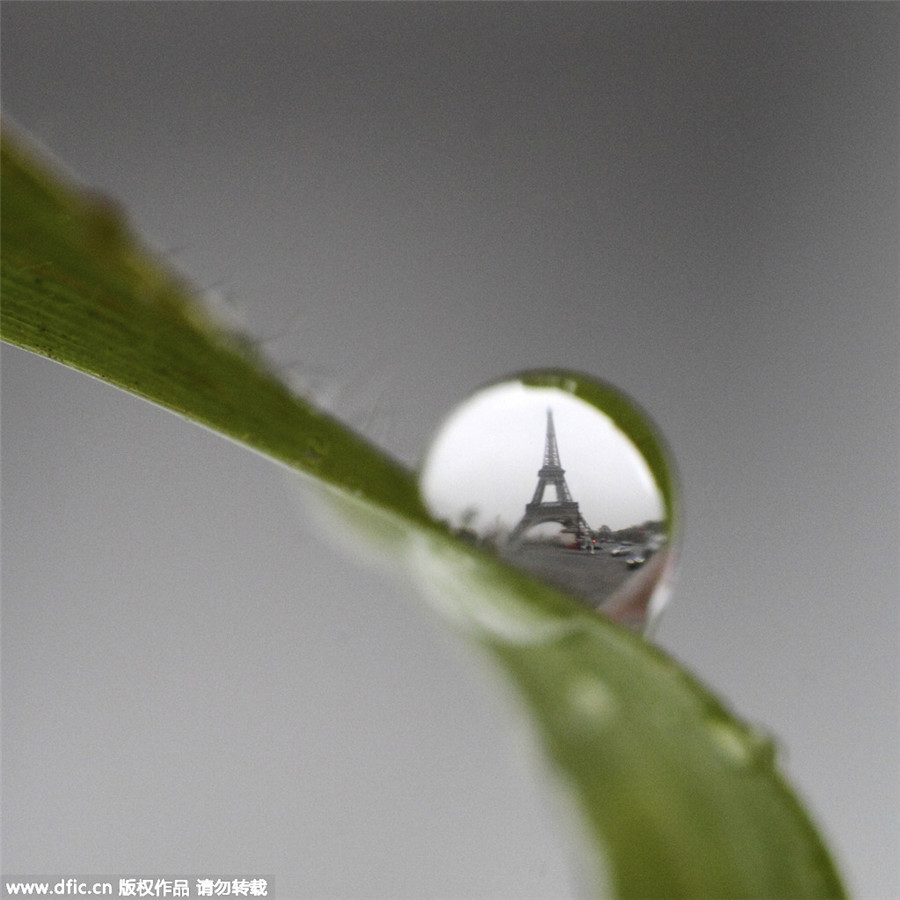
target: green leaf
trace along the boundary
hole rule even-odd
[[[2,210],[2,339],[62,362],[165,406],[293,467],[365,495],[419,521],[426,517],[413,480],[402,467],[339,423],[289,391],[250,350],[248,342],[217,326],[187,285],[157,263],[133,238],[123,215],[113,201],[98,193],[77,192],[48,177],[5,137],[2,152],[3,205]]]
[[[718,700],[668,657],[635,635],[456,539],[430,520],[419,497],[415,474],[283,385],[243,339],[216,324],[185,283],[164,268],[132,235],[121,212],[107,197],[65,185],[19,144],[4,136],[2,148],[2,292],[0,327],[2,339],[101,378],[213,429],[307,475],[328,489],[329,501],[359,529],[375,534],[391,566],[409,568],[442,612],[477,642],[517,688],[550,764],[581,822],[595,892],[635,898],[819,898],[844,896],[839,877],[814,827],[778,772],[772,742],[733,717]]]

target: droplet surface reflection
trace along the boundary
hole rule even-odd
[[[631,627],[644,630],[655,620],[668,598],[674,562],[673,531],[673,478],[668,456],[657,433],[645,414],[615,388],[579,374],[555,371],[526,373],[482,388],[458,406],[444,421],[422,464],[421,491],[432,515],[460,536],[575,597],[583,603]]]

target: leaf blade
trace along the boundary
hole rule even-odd
[[[3,339],[100,378],[216,430],[290,466],[397,509],[422,522],[426,517],[412,473],[331,417],[288,390],[251,351],[248,344],[215,324],[187,287],[138,247],[114,206],[102,197],[80,195],[53,182],[3,137],[2,282],[3,302],[0,312]]]

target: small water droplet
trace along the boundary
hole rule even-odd
[[[758,729],[723,719],[714,718],[707,722],[707,729],[719,753],[725,762],[736,768],[764,767],[771,768],[775,763],[777,756],[777,747],[770,735]]]
[[[305,443],[302,452],[303,459],[310,467],[318,467],[324,460],[328,451],[327,443],[322,439],[314,435],[308,438]]]
[[[617,715],[619,708],[618,698],[610,687],[593,674],[581,674],[570,685],[567,697],[570,711],[576,724],[594,729],[607,726]]]
[[[644,631],[655,619],[667,600],[674,563],[674,481],[669,457],[655,428],[633,402],[611,386],[574,372],[528,372],[481,388],[458,406],[444,421],[425,458],[421,473],[421,493],[433,517],[444,522],[463,540],[474,543],[628,626]]]

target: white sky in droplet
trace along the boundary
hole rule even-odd
[[[478,531],[490,527],[498,517],[509,528],[519,521],[536,488],[544,451],[548,408],[552,409],[560,459],[570,492],[590,526],[595,529],[604,524],[616,529],[664,518],[662,497],[642,455],[610,418],[586,402],[559,389],[528,387],[519,382],[506,382],[478,392],[454,410],[441,427],[422,468],[422,492],[434,516],[456,524],[467,507],[479,510],[472,524]],[[556,499],[552,486],[545,491],[544,500]]]

